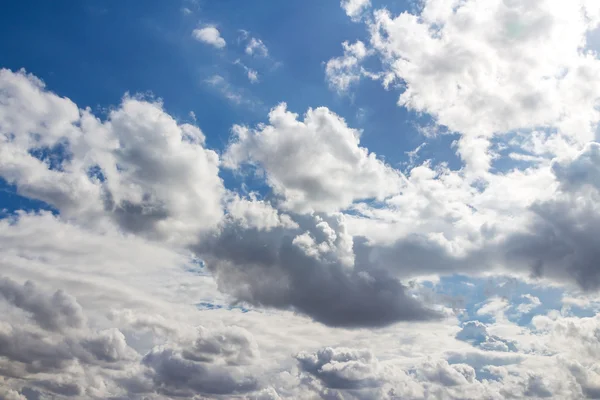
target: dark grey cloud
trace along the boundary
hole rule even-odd
[[[597,204],[600,197],[597,193],[585,199],[575,193],[562,195],[556,199],[535,205],[531,208],[536,214],[528,233],[515,234],[508,238],[504,244],[503,249],[507,266],[521,268],[526,271],[528,269],[533,277],[546,277],[560,281],[570,281],[575,283],[585,290],[595,290],[600,288],[600,268],[598,268],[598,259],[600,259],[600,246],[598,240],[600,236],[600,210]]]
[[[384,270],[376,268],[369,260],[369,245],[362,238],[354,238],[351,254],[355,261],[353,266],[347,266],[339,256],[328,254],[320,258],[307,253],[293,241],[302,231],[309,231],[318,244],[326,243],[319,238],[324,234],[309,223],[308,219],[296,218],[302,229],[296,231],[282,228],[265,231],[246,229],[234,224],[229,224],[216,236],[202,244],[196,250],[205,260],[216,278],[221,290],[234,296],[237,300],[260,306],[288,309],[307,315],[326,325],[344,327],[374,327],[388,325],[399,321],[431,319],[437,317],[436,313],[408,295],[405,287]],[[337,232],[338,240],[343,233]]]

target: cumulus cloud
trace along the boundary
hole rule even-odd
[[[0,95],[3,106],[0,115],[0,130],[3,136],[0,146],[0,176],[16,186],[20,194],[46,202],[60,210],[62,216],[79,220],[83,223],[100,225],[107,220],[113,221],[125,231],[161,238],[188,240],[202,231],[215,226],[221,218],[221,197],[225,191],[218,175],[219,157],[214,151],[203,149],[204,136],[197,126],[178,123],[164,111],[160,102],[125,96],[121,105],[111,111],[105,121],[96,118],[89,109],[80,109],[73,103],[46,90],[42,82],[27,73],[2,70],[0,74]],[[52,163],[53,154],[58,161]]]
[[[484,350],[501,351],[517,351],[515,344],[513,342],[505,340],[497,336],[489,334],[485,325],[478,321],[468,321],[463,326],[461,330],[457,333],[456,338],[469,343]]]
[[[220,32],[216,27],[212,26],[208,26],[203,28],[194,29],[192,35],[195,39],[199,41],[213,46],[219,49],[226,47],[226,42],[221,36]]]
[[[225,166],[231,168],[239,168],[246,165],[250,165],[265,173],[267,182],[281,199],[283,208],[302,213],[314,211],[332,212],[349,207],[356,200],[375,198],[382,199],[398,191],[402,181],[399,173],[377,158],[375,154],[360,146],[360,132],[348,127],[344,120],[326,108],[309,109],[302,120],[298,120],[298,115],[288,111],[286,104],[281,104],[269,112],[269,125],[253,129],[243,126],[234,126],[234,137],[223,156]]]
[[[46,329],[59,331],[70,328],[78,328],[82,326],[85,321],[81,307],[74,299],[63,291],[57,291],[51,296],[47,296],[39,292],[34,283],[30,281],[28,281],[21,285],[8,278],[0,278],[0,297],[9,303],[31,314],[38,324]]]
[[[588,85],[600,71],[598,59],[586,47],[587,34],[596,28],[599,22],[596,7],[584,0],[562,4],[549,0],[526,3],[495,1],[488,4],[478,0],[462,1],[426,0],[416,13],[406,11],[394,16],[386,8],[374,11],[374,19],[367,21],[370,37],[370,45],[380,56],[385,68],[378,74],[387,87],[394,80],[404,88],[397,104],[412,110],[431,114],[438,123],[462,135],[457,148],[458,153],[475,175],[482,175],[489,170],[493,157],[489,148],[491,136],[518,130],[550,127],[570,136],[581,145],[594,138],[594,125],[600,119],[595,105],[598,91]],[[347,10],[360,3],[347,1],[345,5]]]

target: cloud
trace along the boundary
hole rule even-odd
[[[203,81],[212,87],[216,89],[222,96],[232,103],[236,105],[242,105],[252,107],[256,106],[259,100],[256,100],[251,97],[247,96],[247,93],[231,84],[226,78],[220,75],[216,74]]]
[[[302,121],[298,119],[298,115],[287,111],[285,104],[281,104],[270,111],[269,118],[270,125],[253,130],[243,126],[234,126],[235,137],[230,143],[223,157],[225,166],[231,168],[239,168],[245,165],[252,165],[265,172],[267,181],[277,195],[281,196],[283,208],[298,212],[323,211],[330,212],[349,207],[356,200],[373,198],[382,199],[398,191],[401,185],[401,179],[398,173],[366,149],[359,146],[360,133],[348,127],[344,120],[326,108],[309,109]]]
[[[268,202],[264,200],[258,200],[256,194],[251,194],[249,198],[243,198],[236,194],[233,194],[226,207],[227,211],[227,215],[235,221],[234,223],[245,229],[255,229],[268,231],[272,229],[280,227],[293,229],[298,227],[297,223],[293,221],[289,215],[279,212]]]
[[[341,6],[349,17],[355,22],[359,22],[362,18],[367,9],[371,8],[371,4],[370,0],[341,0]]]
[[[222,180],[218,177],[219,157],[214,151],[203,149],[204,136],[197,126],[178,123],[164,111],[160,102],[125,95],[120,106],[110,111],[106,120],[102,121],[94,116],[89,109],[80,109],[68,99],[61,98],[45,89],[42,82],[22,71],[16,73],[3,69],[0,73],[1,100],[4,105],[0,117],[0,130],[6,135],[0,146],[0,176],[16,186],[20,194],[46,202],[60,210],[64,217],[76,219],[88,225],[101,225],[108,220],[115,222],[123,230],[162,239],[169,238],[184,241],[217,224],[222,214],[220,202],[224,191]],[[54,155],[58,161],[50,162],[49,158]]]
[[[330,86],[340,92],[344,92],[348,90],[350,86],[358,82],[365,72],[360,65],[362,61],[368,54],[367,50],[363,42],[357,40],[353,45],[345,41],[342,45],[344,49],[344,55],[340,57],[330,59],[327,63],[325,68],[326,78]]]
[[[213,46],[219,49],[226,47],[226,42],[221,36],[220,32],[216,27],[212,26],[208,26],[203,28],[194,29],[192,35],[195,39],[199,41]]]
[[[251,37],[248,42],[245,48],[245,53],[249,55],[253,55],[261,57],[267,57],[269,53],[267,48],[265,44],[259,39]]]
[[[306,217],[298,220],[299,228],[290,229],[280,226],[268,230],[246,229],[234,224],[228,224],[212,239],[201,243],[195,250],[204,259],[217,280],[220,289],[238,300],[259,306],[291,310],[305,314],[318,321],[331,326],[385,326],[398,321],[432,319],[440,316],[408,295],[406,289],[401,283],[368,263],[368,250],[364,244],[355,241],[346,233],[343,218]]]
[[[416,13],[406,11],[394,16],[384,8],[373,12],[374,19],[366,21],[370,36],[370,47],[379,55],[384,67],[370,76],[381,78],[386,88],[395,81],[402,89],[398,104],[414,111],[427,113],[434,117],[437,123],[461,134],[457,150],[470,172],[477,176],[485,176],[493,159],[489,146],[490,138],[517,130],[531,130],[543,127],[556,129],[581,145],[593,138],[595,125],[600,117],[594,105],[598,97],[587,83],[600,73],[600,64],[594,54],[586,50],[586,36],[598,26],[599,20],[595,7],[585,0],[562,4],[549,0],[527,3],[494,1],[484,7],[480,0],[458,1],[426,0]],[[345,2],[346,10],[353,10],[364,2]]]
[[[461,330],[457,333],[456,338],[469,343],[484,350],[497,351],[512,351],[516,353],[517,349],[514,342],[508,341],[494,335],[489,334],[485,325],[477,321],[468,321],[463,326]]]
[[[248,67],[244,64],[243,64],[239,59],[234,62],[234,64],[239,65],[243,68],[246,73],[248,78],[251,83],[258,83],[259,81],[258,76],[258,72],[255,70]]]
[[[80,328],[85,322],[81,307],[73,298],[62,291],[57,291],[51,296],[46,296],[38,291],[34,283],[30,281],[25,282],[22,286],[8,278],[0,278],[0,297],[9,303],[31,314],[38,324],[48,330],[60,331],[70,328]]]

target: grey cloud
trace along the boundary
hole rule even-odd
[[[356,389],[380,386],[383,381],[378,368],[378,361],[370,351],[366,350],[362,350],[338,348],[325,348],[313,353],[301,353],[295,356],[302,369],[320,379],[328,388],[339,389]]]
[[[552,166],[552,170],[565,189],[576,189],[581,186],[588,184],[600,189],[600,143],[594,142],[590,142],[585,147],[574,159],[554,162]]]
[[[213,330],[199,328],[196,337],[190,340],[174,339],[169,345],[156,347],[143,357],[130,348],[122,332],[115,328],[97,331],[87,326],[83,312],[79,306],[79,322],[83,326],[47,331],[40,330],[39,326],[48,325],[48,312],[57,321],[64,320],[56,316],[55,309],[41,306],[58,297],[57,305],[65,305],[64,299],[70,299],[72,304],[77,304],[75,299],[60,291],[60,296],[47,296],[31,282],[21,286],[9,279],[2,279],[2,293],[10,302],[10,306],[35,311],[35,317],[31,322],[22,323],[23,318],[0,323],[0,376],[19,387],[26,381],[27,385],[21,392],[32,391],[40,394],[41,398],[53,397],[104,398],[105,385],[126,393],[126,398],[147,398],[190,397],[198,395],[229,395],[255,392],[263,387],[256,366],[260,356],[257,343],[249,332],[242,328],[232,327]],[[156,322],[151,319],[144,324]]]
[[[24,364],[27,371],[32,373],[41,372],[50,372],[63,369],[70,365],[75,359],[72,347],[69,342],[61,339],[57,342],[49,340],[43,334],[25,331],[19,328],[9,326],[0,328],[0,354],[11,362],[20,363]]]
[[[425,320],[434,318],[438,315],[408,295],[404,286],[384,271],[376,269],[369,261],[369,248],[364,240],[356,238],[350,250],[339,242],[343,232],[336,232],[337,245],[344,247],[342,255],[329,253],[321,256],[310,255],[293,241],[303,229],[312,233],[311,237],[321,245],[328,242],[319,240],[323,234],[306,219],[298,218],[302,230],[296,231],[277,228],[268,232],[242,228],[232,224],[225,227],[219,235],[205,243],[198,250],[217,279],[220,289],[232,295],[237,299],[256,305],[293,310],[305,314],[326,325],[350,327],[385,326],[399,321],[414,320]],[[356,259],[354,265],[345,265],[343,257]]]
[[[230,365],[241,365],[251,363],[258,355],[258,346],[250,333],[244,329],[236,327],[230,327],[226,329],[210,331],[200,327],[198,338],[194,339],[194,344],[184,349],[183,356],[186,359],[199,362],[212,362],[219,359]]]
[[[597,240],[600,234],[600,214],[597,206],[598,194],[593,194],[585,201],[580,201],[578,193],[562,195],[556,199],[535,205],[533,209],[536,215],[529,233],[517,234],[512,235],[504,244],[504,250],[508,264],[523,268],[530,268],[532,276],[542,276],[557,280],[568,280],[576,283],[586,290],[594,290],[600,288],[600,271],[597,267],[597,261],[600,256],[600,249]]]
[[[28,281],[21,285],[14,281],[8,278],[0,278],[0,296],[13,305],[30,313],[37,324],[46,329],[54,331],[59,331],[69,328],[81,328],[85,322],[85,320],[82,309],[75,299],[61,290],[56,291],[52,296],[47,295],[37,288],[33,282]]]
[[[55,380],[47,379],[43,380],[35,381],[35,384],[40,387],[55,394],[68,397],[79,396],[84,395],[84,388],[80,384],[73,382],[60,382]]]
[[[143,364],[151,369],[151,378],[157,390],[167,395],[181,397],[187,397],[197,394],[224,394],[245,393],[259,389],[259,384],[257,379],[238,370],[186,359],[177,351],[173,349],[166,348],[162,349],[155,349],[144,357]]]
[[[459,340],[467,342],[484,350],[499,351],[510,351],[514,352],[517,351],[516,345],[512,341],[503,339],[497,336],[489,334],[485,325],[478,321],[468,321],[463,326],[461,330],[457,333],[456,338]]]
[[[113,328],[100,332],[93,337],[83,340],[82,345],[85,349],[93,355],[97,360],[112,363],[130,358],[132,358],[133,351],[128,346],[126,342],[125,337],[118,329]]]
[[[552,397],[553,394],[548,388],[541,376],[534,375],[529,377],[526,388],[524,392],[525,396],[537,398],[545,398]]]

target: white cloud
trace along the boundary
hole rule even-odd
[[[248,42],[245,49],[246,54],[250,55],[254,55],[262,57],[268,57],[268,49],[264,43],[259,39],[252,37]]]
[[[530,312],[542,304],[539,298],[531,295],[529,294],[524,294],[526,295],[522,295],[522,298],[526,299],[527,301],[517,306],[517,311],[521,313],[525,314]]]
[[[359,146],[359,132],[348,127],[343,119],[333,113],[326,108],[310,109],[306,114],[303,121],[298,120],[298,115],[287,111],[285,103],[271,110],[269,116],[270,126],[260,126],[255,130],[240,126],[234,127],[235,136],[223,157],[225,165],[230,168],[238,168],[247,164],[254,165],[265,172],[267,181],[277,195],[282,196],[282,207],[301,213],[315,211],[336,211],[348,207],[356,200],[373,198],[382,199],[398,191],[402,181],[399,174],[366,149]]]
[[[202,42],[213,46],[219,49],[226,47],[226,42],[221,36],[220,32],[216,27],[212,26],[208,26],[203,28],[194,29],[192,36],[197,40]]]
[[[357,22],[361,20],[366,10],[370,8],[371,4],[370,0],[341,0],[341,6],[349,17],[354,21]]]
[[[379,75],[388,86],[392,75],[404,88],[398,104],[416,111],[429,113],[442,125],[462,134],[457,150],[474,175],[484,175],[490,166],[489,140],[494,135],[519,130],[547,127],[555,129],[581,145],[593,138],[594,127],[600,116],[595,106],[598,90],[588,83],[599,81],[600,63],[594,55],[585,49],[586,34],[597,27],[599,21],[595,6],[584,0],[566,3],[553,0],[536,1],[528,3],[472,0],[466,1],[426,0],[418,13],[404,12],[396,16],[384,9],[375,11],[373,21],[367,22],[371,37],[371,45],[379,54],[385,66]]]
[[[233,63],[243,68],[247,75],[248,79],[251,83],[257,83],[259,82],[258,73],[257,71],[247,66],[238,59]]]
[[[226,208],[229,217],[233,218],[235,222],[241,224],[244,228],[249,229],[270,230],[277,227],[292,228],[297,228],[298,224],[292,220],[290,216],[284,213],[280,213],[267,202],[263,200],[258,200],[256,196],[252,194],[247,198],[242,198],[234,193],[227,203]]]
[[[159,101],[125,96],[120,106],[109,113],[105,121],[96,118],[89,109],[81,110],[73,103],[46,90],[40,81],[29,75],[2,70],[0,74],[1,99],[3,106],[0,112],[0,132],[7,134],[0,144],[0,176],[16,186],[19,193],[48,203],[57,208],[65,218],[73,218],[86,225],[102,225],[111,220],[125,231],[162,239],[193,240],[198,233],[214,228],[222,216],[221,198],[224,193],[222,181],[218,176],[219,158],[215,152],[204,148],[204,136],[197,126],[177,123],[164,109]],[[54,162],[51,155],[58,151]]]
[[[360,65],[362,60],[369,54],[363,42],[358,41],[353,44],[346,42],[342,43],[344,50],[344,55],[340,57],[330,59],[326,65],[325,71],[328,82],[331,87],[341,92],[347,91],[351,86],[360,80],[364,73]]]
[[[257,83],[258,81],[258,72],[252,69],[248,69],[247,74],[248,78],[251,83]]]

